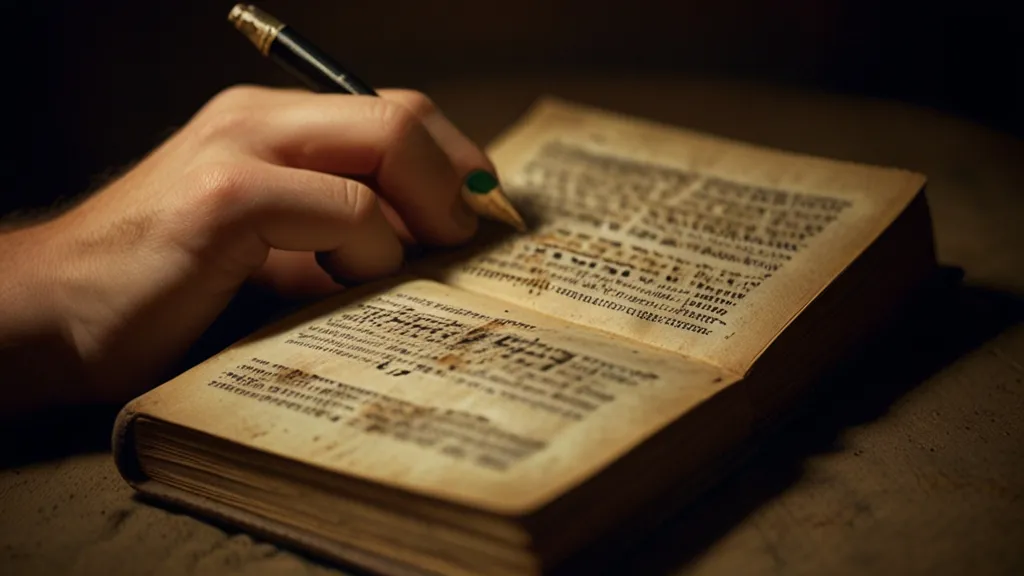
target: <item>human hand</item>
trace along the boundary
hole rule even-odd
[[[495,173],[486,155],[442,116],[421,93],[382,89],[379,98],[238,86],[215,96],[181,129],[128,172],[73,209],[43,224],[19,230],[0,239],[7,253],[0,272],[15,275],[6,281],[7,294],[23,304],[17,313],[0,320],[0,339],[9,344],[22,332],[44,322],[67,343],[78,366],[68,367],[78,377],[56,392],[60,399],[78,401],[124,401],[150,385],[214,320],[244,283],[251,278],[286,294],[319,295],[339,289],[338,281],[367,280],[391,273],[403,263],[403,245],[417,242],[446,245],[464,242],[474,234],[478,220],[461,198],[462,179],[478,168]]]

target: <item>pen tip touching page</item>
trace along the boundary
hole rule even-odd
[[[486,193],[481,194],[466,187],[463,191],[463,197],[472,210],[479,215],[488,218],[502,222],[511,226],[520,232],[525,232],[527,227],[523,219],[499,186]]]

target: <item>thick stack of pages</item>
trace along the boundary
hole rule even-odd
[[[670,510],[690,499],[799,399],[817,374],[868,335],[935,270],[931,231],[922,175],[774,151],[545,98],[488,148],[509,194],[533,224],[530,233],[487,236],[469,250],[422,261],[416,274],[352,290],[271,326],[131,402],[119,417],[114,440],[119,470],[138,492],[341,562],[387,573],[530,574],[546,572],[571,554],[650,509]]]

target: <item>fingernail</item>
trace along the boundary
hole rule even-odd
[[[478,194],[485,194],[490,192],[498,186],[498,179],[492,174],[485,170],[477,170],[470,173],[465,180],[465,186],[471,193]]]

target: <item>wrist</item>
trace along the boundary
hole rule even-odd
[[[6,310],[0,316],[0,365],[3,371],[3,392],[7,399],[3,404],[4,417],[57,404],[75,403],[85,400],[81,385],[81,361],[70,332],[60,292],[59,260],[55,256],[58,235],[52,233],[53,221],[0,233],[0,298]]]

